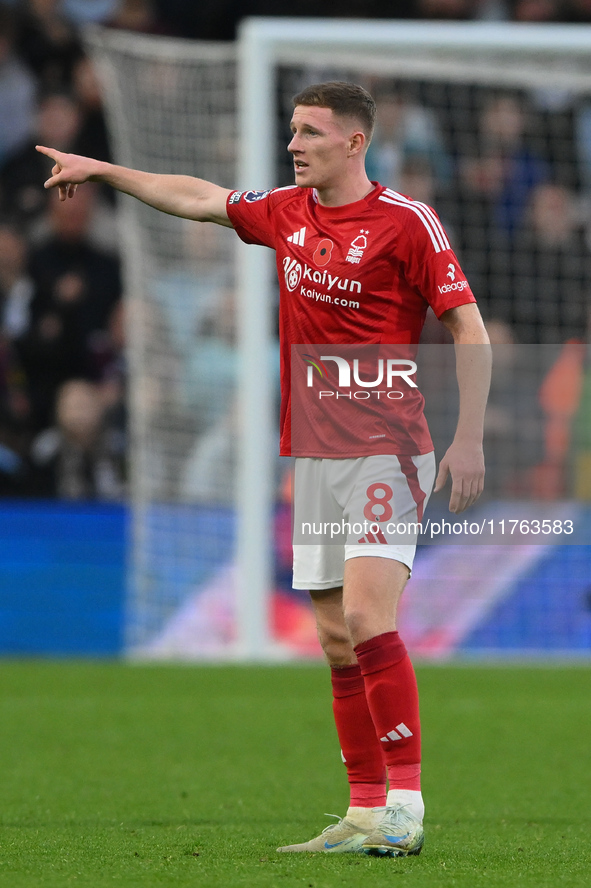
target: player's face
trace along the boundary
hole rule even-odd
[[[293,155],[295,179],[297,185],[303,187],[314,187],[320,190],[337,186],[342,178],[347,175],[347,160],[350,151],[352,127],[346,119],[335,116],[331,109],[312,106],[296,106],[291,122],[292,139],[288,146],[288,151]]]

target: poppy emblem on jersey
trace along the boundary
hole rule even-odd
[[[346,259],[346,261],[355,264],[359,264],[359,263],[363,257],[365,249],[367,248],[367,239],[366,235],[370,232],[362,229],[357,237],[351,243]]]
[[[324,238],[319,241],[313,256],[313,260],[315,264],[321,267],[327,265],[330,260],[334,244],[329,238]]]
[[[291,292],[297,287],[300,282],[302,275],[302,267],[300,263],[288,256],[283,260],[284,268],[285,280],[287,288]]]

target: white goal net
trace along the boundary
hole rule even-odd
[[[235,505],[237,435],[234,418],[237,387],[234,237],[228,229],[191,223],[155,211],[129,198],[121,199],[121,233],[128,306],[131,435],[130,460],[133,524],[127,641],[130,650],[156,649],[163,629],[196,590],[211,582],[234,556],[236,526]],[[164,40],[117,32],[95,31],[89,36],[106,97],[115,156],[120,164],[154,172],[198,175],[229,188],[235,182],[237,125],[235,52],[232,46]],[[217,650],[217,642],[229,643],[235,633],[224,613],[217,638],[209,627],[194,642]]]
[[[582,503],[591,497],[591,390],[586,349],[571,342],[589,343],[590,290],[591,82],[588,27],[253,19],[244,22],[237,46],[203,44],[101,31],[89,37],[101,73],[118,162],[143,169],[199,175],[228,187],[267,188],[293,181],[286,147],[292,96],[309,83],[330,79],[355,80],[368,88],[378,101],[378,128],[368,156],[370,178],[436,207],[487,319],[501,370],[493,384],[488,432],[489,500],[519,500],[521,522],[536,520],[522,500],[561,502],[561,517],[574,516],[582,544],[590,520]],[[128,641],[131,650],[157,656],[247,656],[314,652],[313,626],[302,600],[289,595],[284,505],[276,509],[281,489],[274,430],[276,391],[271,384],[276,340],[272,318],[277,296],[268,251],[236,244],[232,231],[182,222],[125,199],[122,231],[129,297],[134,535]],[[421,610],[406,613],[407,635],[416,651],[433,656],[483,648],[540,649],[546,625],[503,629],[503,606],[514,590],[550,562],[555,552],[523,535],[499,581],[493,574],[502,552],[490,547],[460,580],[449,549],[440,565],[431,550],[417,564],[414,581],[421,589]],[[574,627],[581,616],[583,557],[576,545],[562,558],[573,565],[566,593]],[[430,418],[439,452],[449,439],[453,409],[434,386]],[[424,340],[436,348],[445,343],[440,323],[429,317]],[[550,588],[541,586],[542,610],[550,627],[557,613]],[[433,602],[428,589],[432,572],[446,573]],[[566,628],[558,645],[567,650],[574,643]],[[475,596],[474,582],[491,573]]]

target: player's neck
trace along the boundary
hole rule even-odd
[[[364,169],[362,173],[355,177],[349,177],[335,185],[316,189],[319,204],[328,207],[334,207],[343,206],[361,200],[369,194],[375,187],[366,174]]]

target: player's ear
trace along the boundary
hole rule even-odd
[[[350,156],[356,155],[363,152],[366,146],[366,142],[367,140],[365,134],[360,129],[352,133],[349,138],[349,143],[348,147]]]

